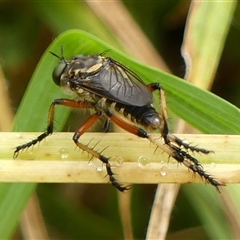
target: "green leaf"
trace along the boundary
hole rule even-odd
[[[2,220],[0,221],[0,225],[1,239],[11,239],[23,209],[26,204],[26,203],[32,194],[36,184],[30,184],[32,183],[27,184],[23,183],[1,183],[0,186],[0,215]]]
[[[194,207],[200,219],[202,220],[203,226],[206,230],[210,239],[235,239],[232,235],[231,229],[227,223],[226,225],[226,220],[224,211],[221,211],[222,207],[222,203],[216,192],[212,188],[212,186],[207,187],[203,185],[198,184],[198,185],[194,184],[193,186],[189,187],[184,187],[183,190],[186,195],[191,203]],[[206,217],[211,218],[211,221],[206,219]]]
[[[28,98],[29,95],[32,104],[36,104],[39,110],[31,117],[36,121],[39,128],[29,129],[29,125],[24,121],[19,123],[18,114],[16,118],[17,130],[22,131],[24,126],[28,126],[28,130],[40,130],[44,128],[44,123],[35,120],[46,111],[46,105],[49,105],[52,99],[59,97],[59,93],[58,89],[51,80],[52,69],[56,66],[59,60],[47,52],[51,51],[59,55],[61,54],[61,48],[63,45],[64,57],[67,59],[71,58],[78,54],[99,54],[108,49],[107,55],[112,57],[124,64],[138,74],[146,83],[157,82],[161,83],[166,92],[168,107],[179,116],[200,130],[206,133],[236,134],[240,132],[240,127],[238,123],[240,112],[238,108],[208,91],[202,90],[183,80],[174,76],[161,71],[139,63],[123,54],[109,45],[89,34],[78,30],[70,30],[59,36],[48,49],[44,55],[33,77],[35,79],[28,91],[27,97],[25,97],[21,106],[27,105],[26,115],[31,108]],[[63,113],[64,111],[60,113],[64,123],[66,118]],[[18,112],[22,112],[22,106]],[[38,92],[40,96],[36,97]]]
[[[182,80],[176,77],[139,63],[128,57],[104,42],[85,32],[77,30],[71,30],[62,34],[52,43],[43,56],[34,74],[17,113],[14,127],[14,131],[43,131],[46,127],[48,108],[53,99],[62,97],[58,87],[56,87],[51,79],[52,71],[60,60],[54,57],[48,52],[51,51],[61,56],[61,48],[63,45],[64,53],[64,57],[68,59],[78,54],[98,54],[109,49],[107,55],[112,57],[124,64],[140,75],[146,83],[156,82],[160,82],[166,91],[169,107],[180,116],[204,132],[213,133],[240,133],[240,128],[236,121],[239,120],[240,114],[238,109],[220,98],[208,92],[201,90]],[[18,221],[20,213],[26,204],[31,192],[35,189],[36,184],[21,183],[17,183],[8,188],[9,184],[0,184],[1,189],[0,216],[6,221],[0,221],[0,230],[2,238],[10,238]],[[63,127],[71,109],[60,107],[56,109],[56,122],[55,130],[59,130]]]

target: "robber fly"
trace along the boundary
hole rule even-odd
[[[61,57],[52,52],[55,57],[60,58],[60,62],[53,71],[52,77],[56,85],[69,89],[75,93],[78,100],[72,100],[63,98],[54,100],[50,106],[47,129],[35,139],[25,144],[19,146],[15,148],[14,157],[16,158],[21,150],[34,145],[53,133],[54,113],[56,105],[60,105],[80,109],[82,108],[95,110],[95,113],[88,118],[77,130],[73,136],[73,140],[77,147],[97,158],[105,164],[110,183],[120,191],[128,190],[130,186],[125,186],[118,182],[113,173],[109,159],[99,152],[94,149],[90,148],[79,141],[80,137],[103,115],[107,116],[108,121],[111,121],[123,129],[139,137],[147,139],[161,149],[178,162],[183,164],[188,168],[214,186],[219,190],[220,183],[207,173],[204,170],[199,161],[187,152],[189,150],[206,154],[212,152],[202,148],[198,148],[190,145],[169,132],[167,121],[167,110],[165,96],[162,86],[158,83],[153,83],[146,85],[138,75],[122,64],[109,57],[105,57],[104,54],[94,55],[78,55],[70,60],[66,60],[63,56],[63,52]],[[152,105],[154,100],[152,92],[157,90],[160,94],[160,98],[161,104],[159,114]],[[152,130],[157,130],[161,133],[162,143],[155,139],[149,132]],[[131,120],[133,124],[128,123],[118,116],[114,115],[117,111],[125,117]],[[144,129],[137,127],[134,123],[143,126]]]

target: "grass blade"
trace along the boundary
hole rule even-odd
[[[126,65],[141,76],[146,83],[155,82],[161,82],[167,94],[169,107],[177,114],[204,132],[227,133],[240,133],[240,126],[236,123],[240,116],[240,112],[237,108],[218,97],[206,91],[201,90],[193,86],[178,78],[155,69],[136,62],[90,34],[77,30],[72,30],[66,32],[61,35],[52,43],[43,56],[32,78],[32,80],[22,101],[15,119],[14,131],[43,131],[46,127],[48,108],[53,99],[61,97],[60,91],[54,84],[51,79],[52,72],[59,60],[51,55],[49,51],[59,54],[62,45],[64,49],[64,55],[67,59],[79,54],[97,54],[106,50],[110,50],[107,54]],[[0,184],[1,191],[0,214],[1,218],[6,220],[0,222],[0,230],[2,238],[10,238],[16,226],[19,216],[27,201],[31,193],[35,188],[35,184],[16,183],[18,184]],[[63,127],[71,109],[59,107],[56,112],[57,123],[55,127],[56,132]]]

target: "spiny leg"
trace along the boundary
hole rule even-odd
[[[217,188],[218,192],[219,191],[218,187],[222,185],[222,184],[217,181],[207,173],[204,170],[202,166],[198,161],[197,159],[193,157],[189,154],[181,149],[181,148],[174,145],[168,140],[167,143],[163,144],[158,141],[154,138],[148,133],[142,129],[128,123],[116,116],[109,110],[108,109],[105,113],[110,119],[120,127],[129,132],[140,137],[145,138],[146,138],[155,145],[179,162],[184,164],[184,165],[190,169],[195,173],[198,173],[198,175]]]
[[[213,153],[213,151],[202,148],[199,148],[195,146],[193,146],[181,139],[172,134],[168,133],[166,136],[167,139],[171,142],[172,142],[176,143],[179,147],[183,146],[186,150],[191,150],[193,152],[197,152],[206,154],[211,153]]]
[[[50,106],[48,120],[47,128],[45,132],[44,132],[36,138],[29,142],[16,147],[15,151],[14,152],[14,158],[17,158],[18,155],[21,150],[31,147],[40,142],[48,136],[52,134],[53,133],[54,125],[54,121],[55,107],[56,105],[60,105],[69,107],[74,108],[88,108],[90,107],[89,103],[85,101],[81,102],[82,101],[77,101],[66,99],[55,99]]]
[[[171,146],[181,155],[176,155],[176,157],[174,157],[176,160],[182,163],[187,167],[193,171],[194,173],[198,173],[198,175],[206,180],[206,182],[207,182],[216,187],[216,188],[220,193],[219,186],[223,186],[225,185],[221,183],[214,179],[211,175],[207,173],[197,159],[192,156],[185,151],[184,151],[180,148],[174,145]]]
[[[73,137],[73,140],[77,146],[78,147],[83,150],[102,161],[105,164],[108,176],[109,176],[109,179],[113,186],[115,187],[122,192],[129,189],[129,187],[125,186],[123,186],[117,181],[111,168],[111,166],[109,162],[109,158],[106,157],[100,153],[96,151],[92,148],[89,148],[88,145],[85,145],[78,141],[82,134],[83,134],[99,119],[100,115],[97,113],[95,113],[86,120],[75,133]]]
[[[160,109],[161,107],[160,114],[160,118],[161,118],[163,122],[162,129],[162,136],[166,144],[168,144],[171,142],[172,142],[176,143],[179,147],[183,146],[186,150],[190,149],[191,151],[200,152],[206,154],[207,154],[214,151],[212,151],[209,150],[192,146],[174,135],[169,133],[167,121],[168,117],[167,114],[167,110],[165,93],[163,89],[159,83],[152,83],[148,85],[148,87],[152,92],[156,90],[158,90],[160,94],[160,102],[161,100]]]
[[[222,184],[217,181],[209,174],[205,172],[202,166],[198,161],[198,160],[193,157],[184,151],[180,150],[182,153],[182,155],[186,157],[186,158],[191,161],[184,161],[183,164],[190,169],[195,173],[198,173],[201,177],[205,178],[206,181],[216,187],[216,188],[220,193],[219,186],[224,186],[224,184]]]
[[[187,152],[176,146],[171,143],[166,144],[161,147],[159,144],[159,142],[151,136],[149,136],[149,140],[163,150],[167,153],[177,161],[180,163],[181,163],[191,170],[195,173],[197,173],[200,177],[205,179],[206,181],[207,182],[214,186],[220,193],[219,186],[223,186],[225,185],[221,183],[216,180],[209,174],[205,171],[203,167],[196,158],[195,158],[189,154]],[[163,147],[168,147],[164,150]]]
[[[151,91],[158,90],[159,90],[160,94],[160,99],[161,103],[160,110],[160,118],[162,119],[163,123],[161,127],[162,136],[165,142],[170,148],[170,152],[172,152],[173,153],[168,155],[172,156],[175,160],[184,164],[184,165],[190,169],[195,173],[197,173],[202,177],[208,182],[214,186],[215,186],[218,191],[220,191],[219,190],[218,186],[223,185],[215,180],[213,177],[204,171],[203,167],[196,158],[192,157],[191,155],[184,151],[180,148],[182,146],[187,150],[189,149],[194,152],[200,152],[206,154],[207,154],[214,151],[209,150],[192,146],[174,135],[169,133],[167,121],[168,117],[167,113],[167,109],[165,93],[162,87],[157,83],[153,83],[148,85]],[[151,136],[152,140],[151,142],[157,142]],[[180,147],[175,146],[173,143],[177,144]]]

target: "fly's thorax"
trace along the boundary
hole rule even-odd
[[[85,101],[93,103],[94,106],[95,104],[95,103],[99,101],[100,97],[96,95],[82,89],[79,89],[77,93],[79,100]]]
[[[62,68],[64,69],[62,71],[61,74],[57,73],[60,75],[60,86],[68,86],[68,84],[70,88],[75,88],[74,83],[74,82],[78,82],[78,84],[81,80],[85,82],[88,81],[88,77],[92,75],[97,73],[99,71],[104,67],[104,64],[105,58],[99,55],[86,56],[82,55],[78,55],[71,60],[64,60],[64,63],[63,61],[59,64],[59,68]],[[64,68],[63,67],[64,65],[65,64]]]
[[[82,78],[84,78],[90,75],[94,74],[99,71],[100,71],[103,66],[104,60],[105,58],[99,55],[83,56],[85,55],[78,55],[70,62],[69,67],[69,71],[68,71],[70,76],[74,76]]]

